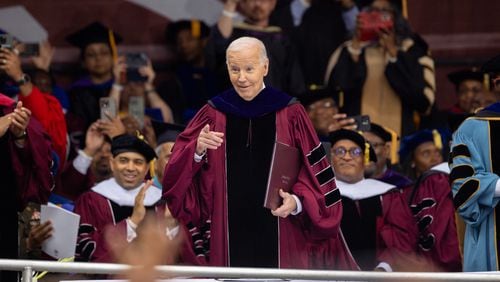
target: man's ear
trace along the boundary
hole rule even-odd
[[[266,58],[264,64],[264,70],[265,68],[264,72],[264,76],[267,76],[269,69],[269,59]]]

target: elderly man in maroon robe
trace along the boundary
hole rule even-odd
[[[31,118],[31,111],[23,106],[21,102],[15,103],[15,101],[0,93],[0,173],[2,192],[0,199],[0,219],[2,226],[0,233],[0,258],[16,259],[18,255],[18,219],[17,212],[23,210],[29,202],[46,203],[55,181],[51,172],[52,160],[51,140],[37,121]],[[16,281],[17,273],[0,272],[0,281]]]
[[[233,88],[213,98],[196,115],[182,134],[177,138],[170,161],[165,171],[163,183],[163,192],[173,216],[178,219],[188,233],[182,258],[188,263],[215,266],[303,268],[358,269],[345,245],[339,226],[343,214],[339,191],[336,187],[333,170],[327,160],[326,154],[303,107],[288,95],[265,85],[263,81],[268,72],[269,65],[265,47],[260,40],[249,37],[241,37],[230,44],[226,53],[228,72]],[[275,142],[281,142],[297,148],[301,154],[301,166],[297,181],[289,192],[279,191],[283,202],[281,206],[271,211],[263,207],[271,161]]]

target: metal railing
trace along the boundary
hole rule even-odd
[[[466,273],[446,273],[412,272],[394,272],[388,273],[384,272],[360,271],[337,271],[315,270],[289,269],[251,268],[204,267],[194,266],[171,266],[163,265],[155,267],[157,271],[170,277],[196,277],[226,279],[274,279],[297,280],[310,280],[373,281],[500,281],[500,272]],[[119,274],[131,268],[131,266],[120,264],[96,263],[64,262],[27,260],[14,260],[0,259],[0,269],[4,270],[19,271],[23,272],[23,282],[31,282],[33,271],[45,271],[61,273],[109,274]]]

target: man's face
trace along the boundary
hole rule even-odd
[[[240,3],[240,7],[242,14],[252,22],[256,22],[264,20],[268,20],[277,3],[277,0],[242,0]]]
[[[358,151],[362,149],[355,143],[350,140],[344,139],[345,140],[340,140],[334,144],[330,151],[331,157],[332,162],[336,176],[340,180],[349,183],[355,183],[363,179],[364,175],[363,153]],[[345,151],[345,155],[342,156],[337,154],[338,151]],[[359,156],[352,153],[356,151],[359,152]]]
[[[119,185],[125,189],[128,190],[138,187],[144,180],[145,176],[148,171],[148,164],[145,158],[140,154],[133,152],[124,152],[111,159],[111,168],[113,172],[113,176]]]
[[[432,141],[428,141],[423,143],[416,147],[414,154],[413,160],[417,175],[419,175],[428,170],[434,166],[439,164],[443,162],[442,154],[440,149],[438,149]]]
[[[52,93],[52,82],[51,78],[47,73],[43,72],[37,72],[35,76],[33,78],[33,82],[40,90],[41,91],[45,93]]]
[[[111,144],[107,142],[104,142],[100,149],[97,151],[92,160],[91,168],[98,181],[106,179],[110,177],[112,173],[110,165],[110,161],[112,157],[111,150]]]
[[[338,113],[338,109],[335,102],[332,98],[325,98],[311,104],[307,107],[307,111],[310,118],[314,126],[316,131],[321,134],[325,135],[329,133],[329,126],[334,123],[333,116]]]
[[[155,171],[160,181],[163,181],[163,175],[166,165],[167,165],[172,154],[172,149],[174,145],[174,142],[167,142],[163,144],[162,143],[160,153],[156,162]]]
[[[483,90],[483,86],[481,82],[474,80],[463,80],[459,85],[457,90],[458,100],[458,105],[464,112],[469,113],[473,113],[474,109],[474,103]]]
[[[263,86],[263,81],[268,72],[268,60],[262,61],[259,48],[256,47],[235,51],[229,51],[227,55],[227,64],[230,81],[238,94],[241,98],[247,101],[253,100],[260,92]]]
[[[383,139],[376,135],[371,132],[364,132],[364,136],[370,145],[374,150],[377,157],[377,163],[371,162],[365,168],[365,174],[370,175],[374,173],[380,173],[384,168],[389,157],[390,149],[390,143],[388,142],[386,143]]]
[[[191,62],[197,60],[202,54],[203,49],[205,46],[206,40],[194,37],[189,29],[185,29],[179,31],[176,38],[177,50],[180,55],[183,59],[183,60],[187,62]]]
[[[112,55],[110,48],[107,44],[103,43],[91,43],[85,47],[83,58],[84,65],[87,70],[91,76],[96,76],[98,77],[112,73],[113,64],[113,60]]]

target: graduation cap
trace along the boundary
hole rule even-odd
[[[329,134],[329,140],[331,143],[332,148],[338,141],[347,139],[353,142],[359,146],[363,150],[364,154],[364,161],[367,165],[370,161],[377,162],[377,158],[374,150],[360,133],[356,132],[357,131],[342,129],[334,131]]]
[[[156,137],[157,142],[157,146],[159,146],[164,143],[169,142],[175,142],[177,137],[185,128],[185,126],[183,125],[168,123],[163,122],[155,120],[152,120],[152,124]]]
[[[453,72],[448,74],[448,77],[449,81],[453,83],[458,89],[458,87],[463,81],[468,80],[473,80],[478,81],[482,83],[484,79],[484,77],[483,72],[479,71],[479,69],[475,68],[471,68],[473,69],[465,69]]]
[[[492,58],[483,65],[481,69],[484,73],[500,73],[500,55],[498,55]]]
[[[411,135],[405,136],[401,141],[399,153],[401,160],[406,160],[418,146],[426,142],[433,142],[436,147],[441,150],[444,148],[451,136],[449,130],[441,129],[425,129],[415,133]]]
[[[135,152],[144,156],[147,162],[149,162],[157,157],[155,152],[153,149],[143,138],[127,134],[123,134],[113,138],[111,146],[111,151],[114,158],[119,154],[126,152]]]
[[[119,43],[122,41],[122,37],[118,34],[110,29],[99,22],[94,22],[67,36],[66,39],[70,44],[80,48],[83,51],[89,44],[96,43],[103,43],[108,44],[112,48],[114,48],[114,45]]]
[[[333,94],[330,89],[324,88],[317,88],[319,89],[311,90],[307,91],[306,93],[298,97],[299,100],[304,107],[306,107],[316,102],[324,99],[331,98],[335,101],[335,99]],[[337,106],[336,103],[335,106]]]
[[[194,38],[199,38],[203,39],[208,37],[210,33],[210,28],[203,21],[197,20],[181,20],[168,24],[167,29],[165,35],[168,43],[174,45],[175,45],[178,33],[183,30],[189,30]]]
[[[395,164],[399,161],[397,152],[398,146],[399,135],[393,130],[387,127],[384,127],[380,125],[375,123],[371,123],[369,132],[370,132],[381,138],[384,142],[391,142],[390,155],[391,164]]]

